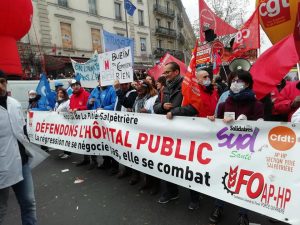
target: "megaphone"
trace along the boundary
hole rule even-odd
[[[229,65],[229,68],[231,72],[236,72],[234,71],[240,70],[249,71],[251,67],[251,63],[247,60],[242,58],[237,58],[233,60],[232,61]]]

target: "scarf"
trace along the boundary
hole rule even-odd
[[[234,93],[230,90],[229,96],[235,101],[254,101],[256,99],[255,94],[252,89],[247,88],[238,93]]]
[[[148,98],[151,96],[148,95],[143,96],[145,97],[140,97],[138,96],[135,101],[133,107],[134,112],[140,113],[140,111],[143,107],[144,108],[145,103]]]

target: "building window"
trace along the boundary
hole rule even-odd
[[[89,0],[89,12],[92,14],[97,14],[96,0]]]
[[[122,20],[121,13],[121,3],[115,2],[115,17],[116,19],[121,21]]]
[[[66,0],[58,0],[58,5],[65,7],[68,7],[68,1]]]
[[[137,2],[142,4],[143,2],[143,0],[137,0]]]
[[[117,33],[118,36],[124,36],[122,37],[126,36],[122,33]]]
[[[138,15],[139,25],[144,26],[144,14],[143,10],[138,10]]]
[[[71,24],[61,22],[60,24],[61,28],[61,32],[62,46],[65,49],[71,49],[72,47],[72,39]]]
[[[140,38],[141,50],[141,52],[146,52],[146,38]]]
[[[166,23],[168,24],[168,29],[171,29],[172,25],[172,23],[170,22]]]
[[[101,42],[101,34],[100,29],[91,28],[92,41],[93,51],[97,51],[99,53],[103,52]]]
[[[157,46],[158,48],[162,48],[162,40],[157,40]]]
[[[161,27],[161,20],[160,19],[156,19],[156,21],[157,27]]]
[[[156,2],[156,5],[159,5],[159,0],[154,1]]]

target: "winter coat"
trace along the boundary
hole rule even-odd
[[[174,117],[175,116],[193,116],[197,114],[197,110],[193,107],[190,105],[185,106],[181,106],[183,98],[182,91],[181,93],[181,88],[183,80],[183,77],[179,76],[177,77],[172,81],[167,83],[163,90],[163,97],[161,93],[160,93],[156,100],[154,105],[153,108],[155,113],[158,114],[167,114],[169,111],[165,110],[163,107],[164,103],[172,103],[173,107],[170,111]]]
[[[289,82],[282,90],[275,101],[274,106],[274,111],[275,111],[279,114],[288,114],[288,121],[291,121],[291,118],[293,114],[296,110],[291,108],[291,104],[292,104],[295,98],[295,97],[300,96],[300,82],[298,81],[296,82]]]
[[[120,89],[116,91],[116,94],[117,96],[114,108],[114,111],[118,111],[127,112],[127,109],[132,109],[134,103],[137,96],[137,94],[136,90],[131,87],[130,87],[128,91],[124,92],[121,90]]]
[[[54,108],[54,111],[59,112],[68,112],[70,108],[70,101],[69,99],[65,101],[60,103],[60,105],[57,101]]]
[[[218,108],[218,111],[217,118],[223,119],[224,117],[224,113],[227,112],[234,112],[235,114],[235,120],[242,114],[244,114],[247,118],[247,120],[257,120],[262,118],[263,120],[264,116],[264,106],[262,103],[255,99],[255,100],[234,101],[232,97],[230,95],[225,102],[220,104]]]
[[[100,87],[96,87],[91,93],[88,100],[87,107],[89,109],[96,109],[101,108],[105,110],[113,110],[114,108],[115,103],[116,99],[116,94],[114,89],[112,86],[108,86],[104,89],[102,91]],[[95,101],[93,105],[89,104],[89,100],[92,98],[95,98]]]
[[[198,114],[199,117],[205,117],[214,115],[215,111],[219,96],[218,95],[218,91],[215,89],[209,92],[205,89],[207,88],[199,84],[200,88],[200,96],[202,103],[202,109]]]
[[[88,99],[90,94],[85,89],[81,87],[78,93],[73,93],[70,99],[70,109],[72,110],[76,109],[80,111],[83,110],[87,110],[87,105]]]

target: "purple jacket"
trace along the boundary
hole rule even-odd
[[[264,118],[264,107],[262,103],[257,100],[245,101],[234,101],[232,97],[228,97],[226,101],[225,102],[220,104],[218,109],[217,118],[223,119],[224,117],[224,112],[235,112],[235,119],[236,119],[240,116],[238,115],[244,114],[247,118],[247,120],[257,120],[261,118]]]

